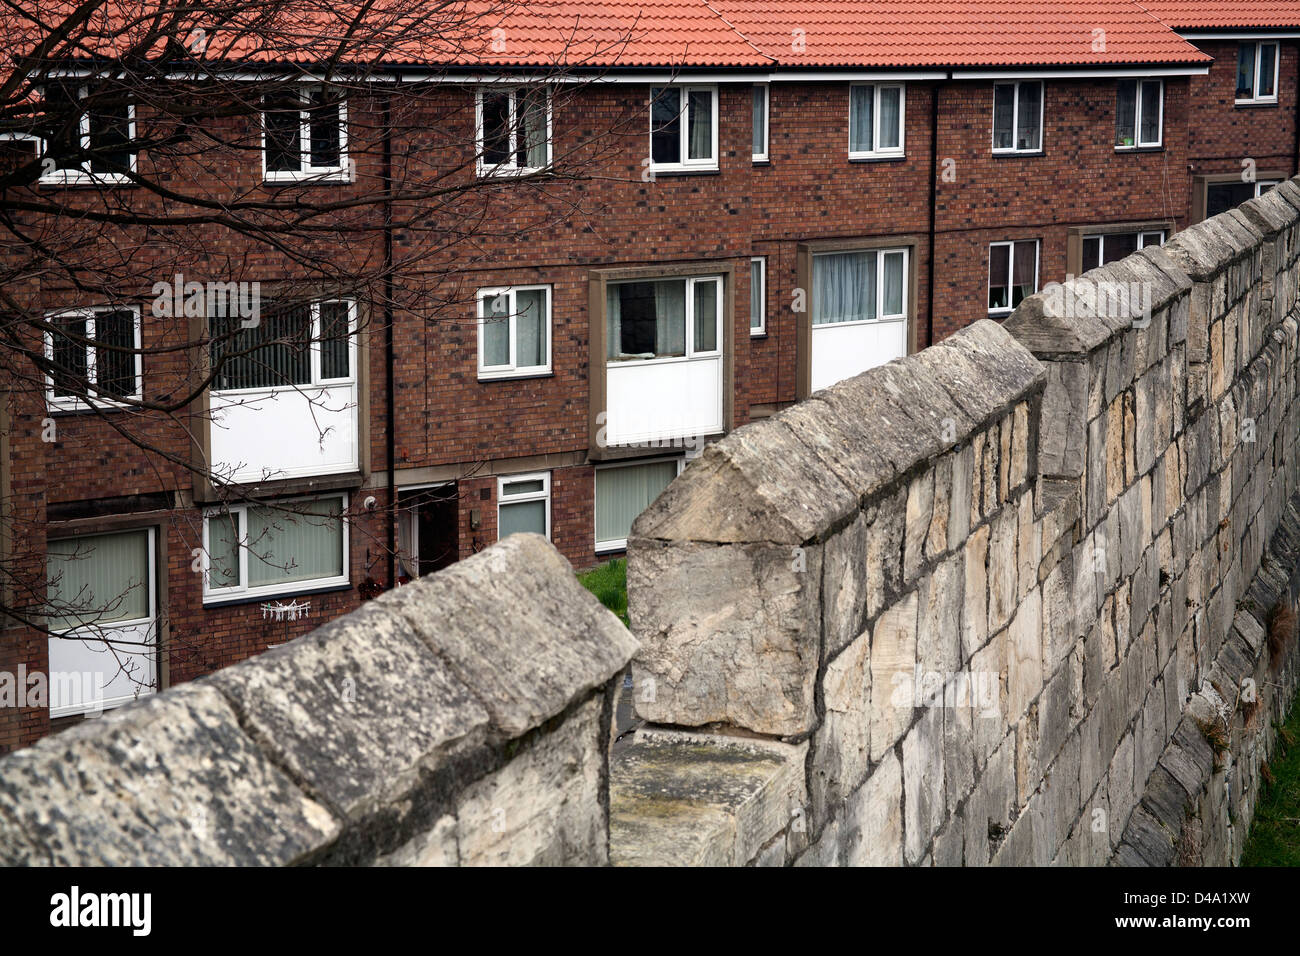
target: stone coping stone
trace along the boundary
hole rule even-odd
[[[752,738],[641,728],[630,744],[615,755],[610,770],[610,862],[617,866],[678,866],[743,865],[755,857],[759,849],[795,819],[791,813],[804,804],[803,776],[807,744],[794,745]]]

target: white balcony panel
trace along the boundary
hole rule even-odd
[[[811,390],[816,391],[906,354],[906,320],[895,320],[824,324],[813,326],[811,334]]]
[[[643,443],[715,434],[723,431],[723,359],[716,358],[610,363],[607,369],[607,416],[605,424],[605,444],[612,446]]]
[[[156,623],[151,620],[116,623],[69,632],[65,637],[49,639],[49,695],[50,715],[54,718],[85,713],[93,713],[127,703],[156,689]]]
[[[214,473],[224,480],[237,483],[345,473],[360,470],[356,384],[325,386],[305,386],[301,389],[247,390],[212,392],[210,405],[212,421],[210,450]]]

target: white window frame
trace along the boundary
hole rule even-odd
[[[130,311],[134,314],[133,346],[136,351],[134,356],[135,388],[127,400],[141,401],[143,396],[142,330],[141,311],[137,304],[63,310],[48,314],[46,318],[47,323],[66,317],[86,317],[86,339],[94,341],[96,336],[95,315],[104,312]],[[50,411],[85,411],[93,407],[124,408],[128,406],[117,398],[100,396],[97,389],[97,349],[93,346],[86,346],[86,390],[94,403],[88,403],[77,396],[55,396],[54,391],[54,376],[48,372],[45,377],[47,406]],[[45,331],[44,336],[45,357],[49,361],[54,361],[54,340],[52,331]]]
[[[541,172],[551,167],[553,160],[553,137],[552,99],[549,87],[542,85],[524,85],[479,87],[475,92],[476,128],[476,175],[481,178],[520,176]],[[515,159],[518,153],[518,96],[520,92],[529,92],[540,90],[543,96],[546,126],[546,162],[539,167],[519,166]],[[483,101],[485,92],[507,93],[509,97],[509,121],[510,134],[509,149],[510,161],[499,164],[487,164],[484,155],[486,140],[483,121]]]
[[[660,456],[652,458],[636,459],[628,461],[597,465],[594,471],[598,472],[655,464],[667,461],[675,461],[677,465],[676,476],[681,474],[686,462],[684,456]],[[592,522],[594,549],[594,553],[600,554],[625,551],[627,547],[627,539],[612,539],[605,541],[596,538],[595,515],[595,477],[593,474]]]
[[[1234,94],[1234,105],[1278,104],[1281,49],[1279,40],[1261,40],[1254,42],[1254,72],[1251,97],[1239,98],[1235,96],[1235,88],[1240,65],[1240,47],[1249,45],[1251,41],[1243,41],[1239,43],[1237,64],[1233,74]],[[1259,96],[1258,92],[1261,86],[1261,47],[1270,45],[1274,47],[1273,70],[1273,94],[1269,96]]]
[[[812,323],[812,329],[837,328],[909,320],[910,246],[877,248],[832,250],[815,253],[813,257],[813,284],[816,282],[816,258],[848,254],[874,253],[876,257],[876,317],[868,319],[834,323]],[[901,311],[896,313],[884,313],[884,288],[885,284],[883,280],[884,258],[887,254],[901,254],[903,258],[902,269],[901,302]]]
[[[159,636],[157,624],[159,615],[157,591],[158,559],[157,540],[158,530],[156,526],[145,527],[115,528],[101,532],[87,533],[85,537],[96,535],[131,534],[142,530],[147,532],[147,600],[148,612],[145,617],[120,620],[99,624],[90,624],[54,632],[60,635],[74,634],[85,629],[93,632],[85,640],[93,641],[106,631],[151,625],[153,632],[152,654],[157,655]],[[90,713],[97,713],[101,710],[114,708],[131,701],[121,700],[111,703],[100,700],[89,702],[80,706],[54,706],[50,700],[50,717],[54,719]],[[155,663],[152,689],[140,688],[138,696],[145,696],[160,690],[161,677]],[[82,535],[56,535],[50,537],[51,541],[82,537]]]
[[[997,155],[1034,155],[1045,152],[1045,117],[1046,83],[1040,80],[1016,80],[1014,81],[1001,81],[993,83],[993,110],[991,116],[990,140],[993,153]],[[1015,146],[1018,132],[1021,104],[1021,87],[1031,83],[1040,86],[1039,109],[1039,128],[1040,134],[1038,147],[1031,149],[1020,149]],[[999,148],[996,144],[996,113],[997,89],[1002,86],[1013,86],[1012,133],[1012,146]]]
[[[552,535],[551,520],[551,472],[543,472],[498,476],[497,493],[497,539],[502,540],[500,533],[500,513],[502,505],[508,505],[535,501],[545,501],[546,538],[550,540]],[[505,485],[517,482],[539,480],[544,484],[540,492],[517,493],[507,496],[504,491]]]
[[[766,323],[767,313],[767,258],[762,256],[750,257],[751,269],[751,286],[754,280],[754,274],[753,265],[758,265],[758,279],[760,286],[759,299],[762,309],[759,325],[755,326],[752,322],[752,304],[753,292],[751,287],[751,302],[750,335],[754,337],[767,335]]]
[[[724,332],[723,321],[725,310],[723,299],[725,289],[722,275],[700,276],[649,276],[641,278],[612,281],[608,285],[615,286],[647,282],[670,281],[683,281],[685,285],[685,304],[684,355],[658,357],[651,359],[606,360],[607,367],[620,367],[675,363],[700,359],[713,359],[722,356],[724,348]],[[717,284],[716,350],[696,351],[693,344],[694,338],[695,303],[694,290],[697,283],[710,282]]]
[[[719,169],[719,94],[717,85],[701,84],[670,84],[650,87],[648,118],[649,169],[654,172],[678,172],[711,171]],[[655,91],[670,89],[679,91],[680,98],[678,119],[679,125],[679,153],[682,161],[675,163],[663,163],[654,161],[653,108],[656,100]],[[704,159],[689,159],[689,102],[691,92],[709,92],[712,113],[711,130],[712,136],[711,157]]]
[[[478,380],[491,380],[533,377],[551,374],[553,370],[552,339],[552,286],[544,284],[504,286],[480,289],[477,296],[478,306],[477,336]],[[518,366],[517,361],[517,326],[518,310],[516,304],[517,293],[525,291],[543,291],[545,306],[545,341],[546,363],[540,366]],[[509,296],[508,322],[509,350],[509,363],[504,366],[485,366],[483,325],[488,321],[487,303],[501,295]]]
[[[905,153],[906,101],[906,85],[901,83],[852,83],[850,87],[849,97],[848,154],[850,160],[903,157]],[[859,88],[872,88],[872,149],[864,151],[853,149],[853,112],[852,108],[853,90]],[[897,89],[899,93],[898,147],[879,148],[882,112],[880,108],[881,92],[885,89]]]
[[[1163,111],[1165,88],[1163,79],[1140,78],[1133,80],[1118,80],[1116,88],[1117,92],[1116,109],[1118,113],[1118,92],[1121,84],[1130,82],[1135,84],[1134,142],[1131,146],[1116,144],[1115,151],[1119,152],[1158,148],[1163,146]],[[1157,139],[1153,142],[1145,142],[1141,140],[1141,134],[1143,115],[1143,105],[1142,88],[1144,84],[1153,82],[1159,84]]]
[[[751,95],[761,90],[763,97],[763,152],[752,152],[752,163],[768,163],[770,156],[770,107],[771,89],[770,84],[753,84]],[[751,150],[753,137],[751,135]]]
[[[308,182],[331,183],[347,183],[353,180],[354,164],[348,153],[349,112],[347,96],[342,97],[338,103],[339,115],[339,165],[318,167],[310,165],[311,152],[310,147],[310,95],[325,89],[319,85],[303,85],[296,91],[302,107],[299,117],[299,153],[301,165],[298,170],[270,170],[267,166],[267,142],[264,104],[259,105],[259,116],[261,140],[261,160],[263,181],[267,183],[299,183]]]
[[[345,491],[302,498],[281,499],[265,502],[230,504],[224,509],[206,509],[203,514],[202,545],[202,599],[204,606],[288,594],[304,594],[333,589],[350,584],[350,522],[348,517],[349,495]],[[288,509],[316,501],[341,498],[342,574],[326,578],[308,579],[272,585],[250,586],[248,572],[249,555],[247,521],[247,512],[250,507],[284,507]],[[238,525],[239,584],[214,589],[210,584],[211,551],[210,540],[210,520],[227,514],[237,515]]]
[[[213,386],[211,392],[223,396],[245,393],[262,393],[288,391],[298,391],[323,387],[357,384],[359,375],[358,364],[359,353],[358,342],[358,309],[356,300],[345,298],[328,298],[310,301],[311,324],[310,369],[311,381],[307,383],[220,389]],[[348,324],[349,376],[338,378],[324,378],[322,372],[322,348],[321,305],[340,302],[348,305]]]
[[[88,165],[76,169],[64,168],[41,173],[37,184],[44,186],[94,186],[130,184],[133,180],[126,173],[95,173]],[[83,107],[79,113],[79,133],[82,149],[90,149],[91,126],[89,109]],[[127,105],[128,115],[128,141],[134,143],[136,136],[136,120],[135,103],[130,101]],[[39,157],[44,164],[48,152],[48,141],[37,136],[36,140]],[[79,103],[89,97],[89,84],[82,84],[76,87],[76,96]],[[131,173],[137,173],[138,152],[133,149],[129,151]]]
[[[1016,244],[1029,242],[1034,244],[1035,255],[1034,260],[1034,284],[1030,295],[1036,294],[1040,288],[1041,258],[1041,240],[1036,238],[998,241],[989,243],[989,263],[985,302],[989,301],[987,295],[992,289],[992,251],[995,247],[1004,246],[1009,247],[1007,298],[1008,306],[1000,309],[988,309],[987,314],[992,317],[1004,317],[1011,314],[1017,306],[1011,304],[1014,285],[1015,249]]]
[[[1137,249],[1147,248],[1146,236],[1157,234],[1161,237],[1155,245],[1163,245],[1168,238],[1166,229],[1161,228],[1156,229],[1128,229],[1098,233],[1084,234],[1080,239],[1081,272],[1090,271],[1082,262],[1084,248],[1089,241],[1095,239],[1099,240],[1099,260],[1104,263],[1105,259],[1104,245],[1107,238],[1118,236],[1137,234]]]

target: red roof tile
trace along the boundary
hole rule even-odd
[[[1141,0],[1141,5],[1171,27],[1186,29],[1300,27],[1300,0]]]

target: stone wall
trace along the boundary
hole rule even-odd
[[[614,769],[614,861],[646,862],[645,820],[666,810],[679,828],[721,827],[732,864],[832,863],[985,864],[1235,861],[1252,811],[1259,767],[1297,683],[1294,628],[1276,608],[1294,604],[1296,457],[1296,270],[1300,186],[1290,183],[1148,250],[1027,299],[1003,327],[984,321],[926,351],[844,382],[710,447],[635,524],[629,550],[630,614],[642,648],[634,663],[636,710],[651,726],[694,730],[674,745],[664,729],[647,728]],[[743,792],[719,791],[707,778],[651,798],[627,764],[652,761],[670,778],[740,748],[771,767]],[[718,860],[679,839],[650,854],[653,863]]]
[[[256,658],[83,723],[0,760],[0,864],[150,865],[431,864],[602,864],[608,861],[608,761],[613,695],[636,644],[621,623],[578,584],[568,563],[539,535],[516,535],[440,573],[379,597],[355,612]]]

